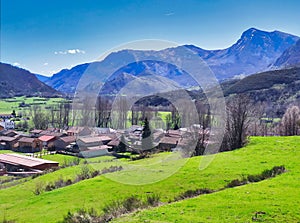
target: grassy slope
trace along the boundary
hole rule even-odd
[[[288,172],[280,176],[257,183],[251,184],[222,191],[212,194],[204,195],[194,198],[135,213],[115,220],[115,222],[252,222],[253,220],[271,222],[300,222],[300,216],[299,210],[300,204],[300,173],[299,158],[300,152],[299,137],[271,137],[267,138],[253,138],[249,146],[244,149],[223,154],[229,158],[228,163],[224,163],[224,168],[231,168],[232,158],[238,156],[242,163],[239,164],[240,169],[240,173],[246,173],[245,169],[260,168],[260,166],[269,164],[278,165],[284,164],[287,168]],[[255,212],[265,212],[265,214],[259,214],[255,216]],[[257,166],[252,165],[256,162]]]
[[[142,212],[133,218],[125,218],[120,221],[134,221],[139,222],[149,218],[155,221],[183,222],[208,221],[228,221],[239,221],[243,222],[250,221],[255,211],[266,211],[268,217],[272,217],[278,220],[285,219],[299,221],[300,217],[296,209],[299,205],[300,197],[299,193],[300,183],[299,179],[300,173],[299,160],[300,152],[299,137],[275,137],[263,138],[257,137],[252,139],[250,145],[242,149],[231,152],[217,154],[212,163],[203,172],[198,169],[201,157],[192,158],[177,173],[166,179],[156,183],[140,186],[126,185],[112,181],[102,176],[80,182],[76,184],[36,196],[32,192],[37,180],[48,181],[58,177],[72,175],[74,167],[64,169],[62,173],[55,172],[11,188],[0,190],[0,220],[4,215],[9,219],[15,219],[19,222],[54,222],[62,219],[69,209],[73,211],[81,207],[89,208],[93,207],[100,212],[103,205],[114,200],[121,200],[133,194],[143,197],[150,192],[160,194],[163,202],[167,202],[179,194],[189,189],[204,188],[218,189],[223,187],[230,181],[243,175],[257,174],[276,165],[285,165],[289,172],[274,179],[254,184],[228,190],[173,204]],[[153,166],[153,175],[160,171],[167,171],[170,166],[174,165],[174,162]],[[135,172],[129,170],[111,174],[119,178],[134,177]],[[150,160],[140,160],[135,164],[142,164]],[[110,162],[98,164],[111,166]],[[263,209],[265,204],[269,205]]]

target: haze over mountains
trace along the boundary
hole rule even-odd
[[[217,50],[205,50],[193,45],[188,45],[156,51],[128,50],[124,50],[110,54],[102,61],[79,65],[69,70],[65,69],[55,74],[49,79],[44,82],[59,91],[69,93],[73,93],[78,82],[82,75],[89,66],[95,68],[95,75],[99,76],[108,74],[98,73],[97,67],[109,68],[116,63],[122,64],[122,59],[125,63],[126,58],[149,56],[155,59],[157,56],[164,57],[172,56],[180,51],[182,47],[186,47],[194,53],[198,54],[209,66],[219,80],[224,80],[240,76],[244,76],[277,68],[286,67],[286,63],[293,64],[299,54],[299,43],[295,45],[300,37],[277,31],[269,32],[263,31],[253,28],[245,31],[237,42],[227,49]],[[180,81],[178,84],[182,87],[191,87],[194,83],[185,72],[175,67],[159,61],[152,60],[129,65],[124,63],[124,68],[118,71],[119,77],[112,74],[115,78],[110,80],[111,89],[106,91],[113,91],[113,88],[119,88],[131,80],[150,72],[163,73],[169,78],[176,76]]]

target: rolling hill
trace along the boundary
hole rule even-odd
[[[60,94],[55,90],[49,86],[38,80],[36,76],[28,71],[8,64],[0,63],[0,89],[1,87],[0,96],[2,98],[6,98],[16,96],[39,96],[48,97]]]
[[[279,85],[283,85],[282,86],[281,90],[286,87],[292,89],[292,85],[300,81],[300,68],[291,68],[287,69],[284,69],[264,72],[251,75],[237,81],[229,81],[227,85],[224,90],[225,96],[232,94],[245,93],[252,91],[266,90],[275,87],[279,88]],[[292,94],[294,95],[298,92],[294,92]],[[300,88],[296,90],[300,90]]]
[[[249,145],[241,149],[217,154],[209,166],[203,170],[199,170],[199,165],[204,157],[194,157],[187,160],[166,160],[162,163],[158,161],[168,154],[156,154],[152,158],[131,162],[133,164],[144,167],[143,172],[138,172],[134,169],[125,169],[121,171],[81,181],[72,185],[35,195],[33,192],[37,185],[45,186],[49,183],[53,183],[62,179],[72,179],[81,172],[84,165],[82,160],[80,165],[64,168],[33,179],[31,178],[16,185],[0,190],[1,201],[0,206],[0,219],[14,220],[22,222],[60,222],[69,211],[74,212],[81,208],[89,209],[94,208],[98,214],[103,214],[102,208],[109,203],[123,200],[133,195],[143,199],[149,194],[158,194],[162,203],[160,207],[139,212],[115,220],[121,222],[139,222],[143,221],[184,222],[216,222],[224,220],[228,222],[248,222],[255,216],[256,212],[264,212],[261,217],[269,222],[298,222],[300,218],[298,208],[300,203],[299,190],[299,181],[300,171],[298,163],[299,151],[299,136],[294,137],[252,137]],[[231,181],[250,174],[257,174],[278,165],[284,165],[288,172],[274,178],[255,183],[251,183],[240,187],[224,189],[212,194],[202,195],[196,198],[188,199],[178,202],[174,202],[174,198],[186,191],[201,188],[216,190],[223,188]],[[155,183],[143,185],[126,185],[110,179],[148,178],[167,171],[175,165],[182,161],[187,163],[174,174],[164,180]],[[99,158],[87,159],[93,169],[101,169],[114,165],[120,165],[119,162],[103,157]],[[63,162],[64,158],[60,155],[52,155],[45,158]],[[122,161],[125,167],[130,161]]]

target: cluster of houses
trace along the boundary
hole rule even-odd
[[[78,153],[77,155],[85,157],[89,157],[103,155],[108,154],[109,151],[113,150],[114,145],[119,145],[115,142],[112,146],[108,143],[117,141],[117,134],[111,129],[106,129],[95,128],[95,130],[87,127],[72,127],[67,130],[65,130],[54,128],[50,128],[46,130],[41,130],[35,129],[29,132],[29,134],[25,134],[12,130],[4,130],[0,131],[0,149],[7,149],[19,152],[32,153],[41,151],[45,149],[49,151],[65,151],[71,153]],[[97,129],[98,133],[94,131]]]
[[[127,129],[123,130],[115,130],[110,128],[70,127],[67,129],[49,128],[45,130],[35,129],[25,134],[14,130],[10,125],[5,126],[0,125],[0,150],[9,150],[26,153],[34,153],[44,151],[53,151],[68,155],[72,155],[87,158],[113,154],[120,151],[121,140],[124,140],[126,151],[133,152],[139,152],[142,147],[142,138],[143,126],[134,125]],[[171,151],[176,148],[188,148],[191,134],[196,128],[199,135],[208,139],[209,132],[204,132],[199,125],[195,125],[189,128],[183,128],[176,130],[170,130],[166,131],[162,129],[156,129],[152,131],[153,145],[153,149],[160,151]],[[0,174],[3,165],[10,165],[12,170],[16,167],[34,172],[41,171],[49,167],[56,167],[58,163],[35,158],[18,155],[0,154]]]
[[[120,143],[122,134],[126,143],[127,149],[130,151],[140,150],[141,146],[143,126],[134,125],[129,128],[124,130],[116,130],[109,128],[104,128],[74,127],[70,127],[68,130],[64,130],[56,128],[51,128],[44,130],[35,129],[29,132],[29,134],[24,134],[10,129],[0,131],[0,149],[7,149],[19,152],[28,153],[35,153],[43,150],[64,152],[67,154],[74,154],[83,157],[94,157],[108,154],[112,151],[116,151]],[[178,146],[184,146],[189,137],[189,133],[188,129],[169,130],[165,131],[161,129],[155,129],[153,132],[153,147],[162,151],[169,151]]]

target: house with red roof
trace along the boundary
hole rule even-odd
[[[55,144],[53,143],[57,140],[56,136],[50,135],[42,135],[44,136],[40,136],[38,139],[40,149],[45,148],[49,149],[53,149],[55,148]]]

